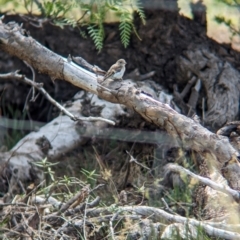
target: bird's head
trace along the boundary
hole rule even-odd
[[[127,64],[125,60],[123,59],[119,59],[117,62],[117,64],[121,66],[125,66]]]

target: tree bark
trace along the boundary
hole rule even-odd
[[[70,62],[39,44],[33,38],[22,35],[21,29],[18,25],[10,26],[1,23],[0,27],[1,39],[1,49],[9,53],[18,57],[27,62],[37,70],[48,75],[53,79],[58,78],[69,82],[74,85],[87,91],[89,91],[110,102],[123,104],[139,113],[146,120],[155,124],[159,127],[163,127],[170,135],[178,139],[179,143],[193,149],[198,152],[211,152],[216,156],[217,160],[220,164],[225,164],[231,160],[237,161],[238,153],[229,143],[228,139],[214,134],[209,131],[193,120],[186,117],[176,112],[167,105],[160,102],[145,94],[139,89],[132,82],[127,80],[123,82],[114,81],[109,84],[108,88],[103,86],[97,82],[97,77],[93,74]]]
[[[160,97],[156,94],[154,96],[142,88],[136,83],[130,80],[118,81],[110,81],[105,85],[101,85],[101,77],[89,72],[46,48],[31,37],[26,35],[22,28],[15,24],[4,24],[0,22],[0,48],[12,55],[27,62],[35,69],[42,73],[49,75],[52,80],[59,79],[66,81],[80,88],[90,92],[107,101],[114,103],[122,104],[141,115],[145,120],[164,130],[177,141],[177,145],[186,149],[190,149],[200,156],[208,165],[208,173],[212,180],[217,181],[223,181],[223,187],[229,184],[238,190],[238,186],[240,186],[239,177],[240,170],[238,160],[240,157],[238,151],[232,146],[227,137],[222,136],[212,133],[198,122],[179,113],[170,107],[169,105],[159,101]],[[174,65],[178,71],[179,83],[185,77],[184,73],[190,71],[190,75],[196,75],[203,82],[205,89],[216,90],[215,95],[209,97],[207,117],[205,121],[209,123],[215,120],[210,110],[218,111],[222,110],[217,117],[222,125],[227,120],[231,120],[236,117],[236,111],[238,111],[236,100],[239,96],[238,89],[234,88],[234,84],[238,84],[239,74],[228,63],[222,64],[219,58],[207,53],[201,49],[193,50],[195,49],[192,45],[185,54],[180,54],[179,58],[172,63],[170,58],[165,69],[170,71]],[[36,152],[30,157],[39,160],[47,156],[51,157],[53,150],[56,155],[63,154],[66,137],[60,137],[52,142],[58,141],[58,145],[49,147],[47,153],[42,151],[41,147],[32,144],[33,139],[29,138],[26,142],[27,150],[22,153],[32,152]],[[66,123],[66,128],[60,127],[64,131],[70,128],[69,135],[70,142],[67,143],[68,150],[81,143],[81,139],[74,128],[74,122],[72,122],[65,116],[57,118],[57,121]],[[23,160],[23,166],[26,166],[28,158],[22,160],[18,158],[20,154],[12,156],[13,152],[18,152],[19,144],[11,150],[11,152],[2,154],[2,158],[6,161],[11,157],[16,157],[10,161],[16,165]],[[34,134],[43,141],[41,131],[50,133],[46,137],[48,140],[53,138],[53,132],[57,133],[53,121],[38,133],[32,133],[26,139]],[[214,102],[216,99],[221,98],[221,92],[223,88],[228,91],[224,92],[223,103],[230,104],[225,100],[231,98],[233,103],[230,109],[221,103],[215,107]],[[230,73],[234,81],[233,84],[227,84],[227,78]],[[199,59],[201,64],[198,68],[194,67]],[[236,96],[232,97],[229,91],[233,90]],[[223,168],[228,170],[226,174],[221,172]],[[181,33],[181,29],[177,27],[177,31]],[[146,33],[152,37],[154,33]],[[160,41],[168,41],[167,37]],[[206,205],[209,210],[212,205]],[[147,49],[140,49],[141,53]],[[209,83],[209,79],[215,80]],[[59,137],[62,133],[59,129]],[[167,36],[171,35],[170,31]],[[225,115],[221,116],[224,111]]]

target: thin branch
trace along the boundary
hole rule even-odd
[[[165,206],[166,209],[171,213],[176,215],[180,215],[175,213],[174,212],[168,205],[164,198],[161,198],[162,201]]]
[[[85,202],[85,206],[83,220],[83,231],[84,239],[87,239],[86,234],[86,226],[85,228],[86,222],[86,217],[87,219],[86,212],[88,203],[89,197],[88,195]]]
[[[151,169],[149,168],[137,161],[137,159],[135,159],[127,150],[126,152],[130,157],[129,163],[130,161],[130,163],[133,162],[137,164],[138,165],[139,165],[144,168],[148,170],[149,171],[151,171]]]
[[[211,236],[218,237],[226,239],[240,239],[240,234],[236,232],[223,230],[210,226],[208,223],[189,218],[178,216],[168,213],[165,211],[157,208],[145,206],[135,206],[131,207],[126,206],[128,207],[122,207],[121,209],[124,211],[132,212],[132,213],[141,215],[146,217],[152,214],[154,218],[157,218],[171,222],[176,222],[185,224],[189,224],[194,226],[203,228],[205,232]]]
[[[27,65],[26,66],[30,68],[32,72],[32,80],[35,84],[36,82],[36,76],[34,68],[29,64],[25,61],[23,62]],[[35,95],[35,88],[33,85],[32,90],[32,99],[29,101],[34,102],[36,100]]]
[[[120,212],[120,209],[118,212],[113,215],[109,221],[110,229],[111,236],[112,240],[115,240],[114,234],[115,236],[113,226],[113,221],[115,221],[117,219]]]
[[[21,207],[35,208],[35,207],[22,202],[17,202],[13,203],[0,203],[0,206],[1,208],[5,206],[16,206],[18,207],[23,206]]]
[[[49,101],[55,106],[62,112],[68,116],[74,121],[79,121],[77,120],[84,121],[103,121],[108,123],[109,124],[114,125],[116,124],[112,121],[104,118],[98,117],[77,117],[72,114],[65,108],[50,96],[44,88],[42,83],[37,83],[25,77],[24,75],[18,74],[19,71],[14,72],[5,74],[0,74],[0,79],[10,79],[14,78],[27,84],[32,86],[42,93],[46,98]]]
[[[73,207],[73,204],[76,202],[80,203],[84,201],[88,196],[90,191],[90,185],[86,185],[86,186],[82,188],[80,192],[75,195],[69,200],[67,201],[69,202],[65,203],[57,213],[57,215],[58,215],[65,212],[68,208]]]
[[[89,11],[90,10],[86,10],[81,17],[77,20],[77,24],[80,24],[80,22],[85,16]]]
[[[3,231],[6,231],[6,233],[7,234],[3,235],[3,240],[5,235],[5,237],[8,237],[8,236],[13,237],[9,235],[14,234],[18,236],[25,237],[28,239],[29,239],[29,235],[16,231],[11,229],[5,228],[4,227],[0,229]],[[7,239],[9,238],[5,238]]]
[[[174,172],[183,173],[184,173],[188,175],[206,185],[214,189],[215,190],[222,192],[231,196],[236,200],[240,201],[240,192],[230,188],[231,187],[226,186],[216,183],[210,179],[200,176],[180,166],[173,164],[168,164],[168,169]]]

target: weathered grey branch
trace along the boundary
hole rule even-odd
[[[0,74],[0,79],[10,79],[14,78],[18,80],[22,81],[28,84],[29,85],[33,86],[34,89],[38,89],[46,98],[49,101],[54,105],[62,112],[75,121],[79,120],[86,121],[103,121],[108,123],[112,125],[114,125],[116,124],[112,121],[111,120],[99,117],[77,117],[72,114],[64,107],[51,97],[43,87],[41,83],[37,83],[34,81],[32,81],[24,76],[25,75],[18,74],[18,71],[14,72],[5,74]]]
[[[184,168],[175,164],[168,164],[167,166],[168,170],[170,170],[174,172],[183,173],[188,175],[206,185],[214,189],[215,190],[228,194],[234,198],[234,199],[239,201],[240,197],[240,192],[232,189],[230,187],[217,183],[216,183],[210,179],[195,174],[187,169]]]
[[[168,213],[163,210],[157,208],[145,206],[135,206],[131,207],[126,206],[121,209],[123,211],[129,212],[135,214],[140,215],[151,218],[151,216],[156,219],[157,218],[163,220],[163,219],[169,222],[174,222],[186,224],[189,224],[196,227],[202,227],[206,233],[213,237],[218,237],[228,239],[238,239],[240,238],[240,234],[236,232],[228,231],[216,228],[209,225],[208,223],[200,221],[193,219],[187,218],[180,216],[175,215]]]
[[[225,223],[224,225],[212,222],[200,221],[190,218],[183,217],[178,215],[172,214],[158,208],[146,206],[124,206],[120,207],[117,213],[120,218],[123,218],[131,214],[131,216],[135,216],[135,218],[140,217],[151,219],[155,222],[160,222],[165,221],[173,223],[178,223],[190,225],[198,228],[199,227],[203,228],[206,233],[213,237],[218,237],[226,239],[240,239],[240,234],[236,232],[229,230],[225,230]],[[112,214],[109,208],[96,208],[86,209],[86,215],[91,223],[91,218],[95,219],[99,216],[101,216],[101,221],[108,221],[114,218],[115,214]],[[44,216],[44,221],[52,217],[52,213],[48,215]],[[235,225],[228,225],[227,228],[229,229]],[[56,218],[61,218],[60,216],[56,216]]]
[[[137,89],[133,83],[129,81],[124,81],[120,83],[116,81],[108,85],[109,88],[101,86],[97,81],[96,76],[71,62],[70,63],[65,59],[44,47],[32,38],[28,36],[24,36],[21,32],[21,28],[17,25],[0,23],[0,33],[1,49],[29,63],[33,67],[39,71],[48,75],[53,79],[61,79],[69,82],[74,85],[96,94],[107,101],[124,104],[139,113],[142,117],[158,126],[166,129],[169,134],[173,136],[187,147],[189,147],[199,152],[209,151],[215,155],[220,163],[224,164],[231,160],[237,161],[238,153],[230,144],[227,138],[214,134],[209,131],[193,120],[186,117],[178,113],[166,104],[164,104],[141,92],[141,90]]]

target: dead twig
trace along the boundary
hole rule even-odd
[[[57,215],[59,215],[65,212],[68,208],[72,207],[73,208],[77,206],[75,205],[79,205],[79,203],[83,202],[88,197],[90,190],[90,185],[86,185],[80,192],[70,199],[67,203],[63,205],[59,211],[58,210]]]
[[[30,68],[32,72],[32,79],[33,83],[36,83],[36,76],[35,71],[32,66],[25,61],[23,62],[27,65],[26,66]],[[30,101],[33,102],[36,100],[35,93],[35,88],[33,85],[32,90],[32,97]]]
[[[231,187],[226,186],[216,183],[210,179],[203,177],[191,172],[191,171],[175,164],[168,164],[168,169],[174,172],[183,173],[188,175],[206,185],[216,190],[229,195],[233,197],[236,201],[239,201],[240,199],[240,192],[230,188]]]
[[[130,157],[129,163],[130,161],[130,163],[133,162],[137,164],[138,165],[139,165],[144,168],[148,170],[149,171],[151,171],[151,169],[142,164],[137,161],[137,159],[135,159],[127,150],[126,152]]]
[[[89,196],[87,196],[85,203],[85,207],[83,219],[83,231],[84,239],[87,239],[86,232],[85,223],[86,225],[86,216],[87,218],[86,214],[87,206],[89,198]]]
[[[154,218],[158,218],[162,220],[164,219],[165,221],[174,222],[193,225],[194,226],[203,228],[204,231],[208,234],[213,237],[219,237],[225,239],[240,239],[240,234],[236,232],[219,229],[211,226],[206,222],[200,221],[193,219],[180,216],[178,216],[168,213],[163,210],[157,208],[145,206],[133,206],[127,207],[129,206],[125,207],[121,207],[122,211],[133,212],[134,214],[141,215],[145,217],[151,215],[152,213]]]
[[[15,71],[15,72],[4,74],[0,74],[0,79],[10,79],[14,78],[21,81],[25,82],[27,84],[32,86],[42,93],[46,98],[49,101],[55,106],[62,112],[68,116],[74,121],[79,121],[77,120],[84,121],[103,121],[108,123],[109,124],[114,125],[116,124],[112,121],[111,120],[99,117],[77,117],[72,114],[65,108],[50,96],[44,88],[42,83],[37,83],[25,77],[25,76],[17,73],[20,71]]]

